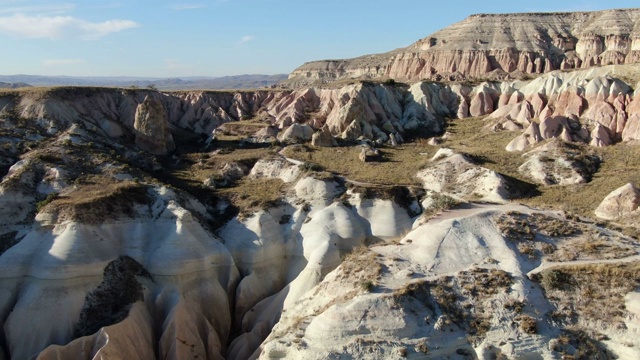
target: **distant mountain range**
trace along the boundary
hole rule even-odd
[[[28,87],[31,85],[24,83],[12,83],[0,82],[0,88],[15,88]]]
[[[258,74],[243,75],[219,77],[201,77],[167,78],[123,77],[89,77],[22,75],[0,75],[0,87],[43,86],[95,86],[118,87],[154,87],[160,90],[183,90],[251,89],[256,89],[269,87],[287,79],[287,74],[266,75]]]

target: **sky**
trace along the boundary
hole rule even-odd
[[[202,0],[177,1],[152,0],[0,0],[0,75],[28,74],[34,75],[177,77],[288,73],[306,61],[347,58],[368,54],[385,52],[408,45],[440,29],[476,13],[538,12],[543,11],[592,11],[612,8],[611,1],[562,1],[539,0],[535,1],[387,0]],[[615,8],[640,7],[637,0],[615,0]]]

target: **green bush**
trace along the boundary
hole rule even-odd
[[[41,201],[36,204],[36,208],[37,212],[39,212],[48,204],[54,200],[58,197],[58,193],[50,193],[45,199]]]

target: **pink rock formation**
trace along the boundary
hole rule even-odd
[[[602,147],[611,145],[612,143],[609,133],[605,127],[598,123],[597,123],[595,127],[591,133],[591,140],[590,145],[596,147]]]
[[[622,133],[622,141],[629,141],[640,140],[640,94],[635,96],[634,100],[630,102],[626,109],[628,116],[627,122],[625,127]]]
[[[493,105],[493,101],[490,95],[483,91],[480,91],[472,98],[471,103],[469,110],[469,114],[473,117],[486,115],[492,113],[494,109]]]
[[[561,93],[555,105],[554,115],[564,116],[565,117],[574,119],[578,119],[584,110],[585,106],[585,100],[574,90],[569,90]]]
[[[507,145],[506,150],[511,152],[514,151],[522,151],[529,147],[542,141],[543,139],[540,133],[539,127],[537,123],[531,123],[524,133],[513,140]]]
[[[534,74],[546,73],[558,69],[568,70],[602,65],[632,63],[638,62],[640,58],[639,34],[640,9],[622,9],[592,12],[512,14],[478,14],[452,25],[416,42],[409,47],[377,55],[369,55],[347,60],[318,61],[306,63],[291,73],[288,82],[292,85],[303,85],[318,81],[327,82],[345,78],[366,77],[370,78],[387,77],[404,81],[417,81],[423,79],[452,79],[460,77],[484,77],[515,72]]]

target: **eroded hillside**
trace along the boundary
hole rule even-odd
[[[326,83],[348,78],[387,78],[412,82],[428,79],[434,80],[476,78],[502,79],[511,77],[520,78],[529,74],[539,74],[557,70],[583,69],[595,66],[638,63],[640,51],[638,27],[640,20],[640,9],[619,9],[592,12],[499,14],[477,14],[436,32],[407,47],[382,54],[364,56],[352,59],[317,61],[306,63],[292,72],[286,84],[297,86],[303,86],[315,83]]]
[[[555,71],[530,81],[467,83],[363,83],[285,91],[164,93],[145,90],[89,88],[37,88],[0,92],[1,159],[0,203],[0,359],[120,358],[163,359],[202,358],[484,358],[638,358],[640,323],[638,215],[640,174],[638,66],[624,65],[568,72]]]

